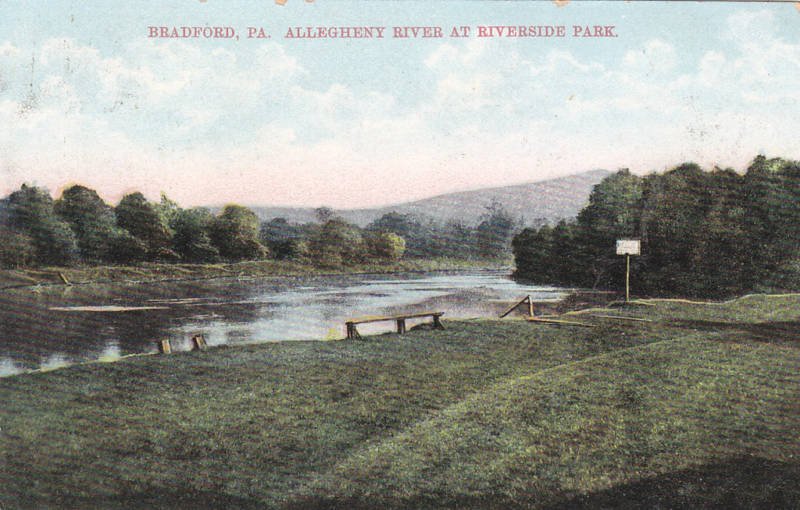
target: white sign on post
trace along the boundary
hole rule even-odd
[[[640,240],[616,240],[616,255],[640,255]]]
[[[622,239],[616,241],[616,251],[617,255],[626,255],[626,302],[630,302],[630,255],[640,255],[640,240],[636,239]]]

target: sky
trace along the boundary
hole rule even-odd
[[[27,183],[47,187],[56,197],[65,186],[78,183],[95,189],[112,204],[133,190],[157,200],[161,191],[184,206],[236,203],[251,205],[366,207],[397,203],[447,192],[529,182],[596,169],[630,168],[634,172],[662,171],[686,161],[741,170],[758,154],[800,159],[800,86],[800,3],[578,2],[410,1],[287,0],[283,6],[272,0],[204,0],[115,2],[98,0],[18,2],[0,1],[0,197]],[[387,26],[383,39],[286,39],[289,27]],[[480,25],[565,25],[568,36],[561,38],[475,38]],[[148,38],[150,26],[232,27],[239,39]],[[390,36],[394,26],[440,26],[446,37],[397,39]],[[572,37],[573,25],[614,26],[615,38]],[[471,38],[449,38],[453,26],[470,26]],[[247,39],[247,27],[262,28],[269,39]]]

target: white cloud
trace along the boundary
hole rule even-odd
[[[348,80],[346,74],[325,81],[303,66],[303,62],[278,43],[268,42],[245,54],[176,41],[135,43],[122,53],[110,56],[70,39],[51,39],[34,51],[0,43],[0,176],[4,192],[31,176],[54,189],[76,180],[106,191],[111,199],[136,188],[155,198],[162,189],[185,205],[233,200],[246,203],[323,204],[355,207],[461,189],[544,178],[591,168],[628,166],[642,171],[692,158],[701,163],[740,166],[758,150],[797,158],[795,141],[798,92],[795,82],[800,73],[800,44],[785,41],[771,28],[769,16],[751,13],[746,16],[732,15],[726,24],[725,44],[714,46],[691,61],[668,41],[653,39],[601,63],[578,50],[561,48],[533,52],[518,41],[475,40],[440,43],[419,59],[424,79],[414,98],[403,97],[392,82],[370,88]],[[762,36],[758,45],[736,34],[756,28]]]
[[[709,87],[719,84],[721,78],[728,62],[724,54],[718,51],[712,51],[705,52],[702,57],[698,66],[698,82],[702,85]]]
[[[424,61],[425,65],[433,70],[439,70],[443,68],[451,69],[455,66],[466,68],[474,67],[477,63],[488,54],[491,48],[497,48],[497,44],[488,39],[472,39],[461,45],[457,45],[449,43],[440,44]]]
[[[623,64],[626,69],[647,74],[654,73],[666,73],[673,70],[676,66],[678,60],[675,50],[673,46],[659,39],[654,39],[647,42],[642,49],[631,50],[626,53],[623,59]]]
[[[763,43],[764,41],[773,39],[775,35],[775,17],[773,12],[769,10],[749,11],[742,10],[729,15],[726,19],[725,28],[721,35],[723,39],[734,41],[738,44],[744,46],[758,45]]]

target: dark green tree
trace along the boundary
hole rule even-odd
[[[471,259],[476,257],[478,253],[477,244],[477,235],[476,228],[459,219],[451,219],[442,227],[433,231],[432,234],[433,245],[430,251],[434,254],[440,256],[451,257],[463,259]]]
[[[501,204],[494,200],[487,208],[482,221],[479,224],[477,228],[477,246],[479,255],[484,258],[489,259],[499,258],[508,253],[515,226],[514,220]]]
[[[366,238],[367,248],[370,256],[378,259],[394,261],[401,259],[405,250],[405,242],[403,238],[394,233],[388,232],[380,232],[382,233],[372,234]]]
[[[366,226],[365,230],[370,233],[393,233],[403,238],[406,244],[405,253],[407,257],[415,258],[430,257],[442,254],[435,241],[441,236],[432,222],[423,220],[412,215],[393,211],[383,215]]]
[[[315,215],[318,222],[323,224],[327,222],[335,217],[335,211],[331,208],[326,206],[322,206],[315,209]]]
[[[219,250],[211,243],[210,231],[215,218],[207,208],[192,208],[190,209],[180,209],[172,220],[174,233],[173,240],[174,249],[180,256],[183,261],[193,263],[214,262],[219,259]]]
[[[748,272],[753,288],[759,288],[768,283],[781,268],[791,261],[798,245],[797,226],[799,202],[798,195],[797,163],[777,158],[768,159],[760,154],[750,165],[744,177],[746,191],[745,208],[745,230],[750,241],[749,248]]]
[[[521,278],[542,282],[554,282],[559,281],[554,265],[553,229],[546,225],[538,229],[526,228],[512,239],[512,249],[516,264],[515,275]]]
[[[643,254],[633,258],[632,286],[640,292],[658,295],[683,295],[707,297],[721,297],[749,291],[797,290],[800,286],[800,165],[795,162],[758,156],[743,176],[730,169],[705,172],[695,164],[685,163],[663,174],[652,174],[640,179],[624,171],[609,177],[594,188],[588,206],[582,210],[575,225],[559,225],[555,229],[525,230],[514,240],[517,275],[541,282],[619,288],[622,281],[622,257],[613,260],[613,240],[625,237],[641,237]]]
[[[254,260],[263,258],[268,255],[268,250],[258,241],[259,221],[255,213],[247,207],[236,205],[227,205],[211,224],[210,229],[210,239],[223,258],[230,260]]]
[[[117,224],[135,238],[142,242],[146,248],[147,258],[151,260],[175,260],[178,256],[171,249],[171,234],[168,226],[164,224],[161,216],[155,206],[151,203],[138,191],[124,196],[115,209]]]
[[[12,230],[4,226],[0,226],[0,258],[0,267],[5,268],[20,268],[30,266],[36,261],[36,250],[32,238],[26,234]]]
[[[180,206],[163,192],[160,194],[160,201],[154,204],[154,207],[158,214],[161,220],[161,223],[169,229],[171,233],[174,233],[175,223],[181,211]]]
[[[636,272],[646,279],[638,285],[653,292],[695,295],[702,292],[703,282],[698,279],[694,268],[695,250],[702,238],[707,235],[705,221],[712,204],[709,176],[694,163],[686,163],[661,175],[653,175],[644,180],[642,226],[645,254],[642,262],[646,264],[646,272]]]
[[[112,262],[118,264],[130,264],[140,262],[148,259],[148,246],[140,239],[132,235],[127,231],[122,229],[121,233],[113,238],[110,243],[108,259]]]
[[[282,260],[298,259],[305,255],[306,247],[303,230],[300,226],[289,223],[285,218],[275,218],[267,222],[262,223],[259,235],[260,242],[268,248],[271,254],[275,259]]]
[[[312,262],[323,267],[331,267],[354,264],[361,262],[365,259],[366,249],[361,231],[358,227],[339,218],[335,218],[326,222],[309,241],[309,251]]]
[[[121,229],[117,226],[113,208],[105,203],[94,190],[78,185],[74,185],[64,190],[60,198],[55,201],[54,208],[55,212],[68,223],[71,229],[75,233],[82,258],[86,261],[95,262],[109,260],[111,248],[114,239],[122,234]]]
[[[8,197],[7,216],[8,225],[11,230],[24,234],[31,239],[36,253],[35,259],[37,264],[52,265],[68,265],[74,263],[78,257],[78,249],[75,236],[68,224],[55,213],[53,200],[47,192],[40,188],[23,184],[20,190],[14,192]]]
[[[749,242],[745,231],[746,219],[743,178],[731,169],[716,169],[707,175],[708,179],[707,190],[710,194],[711,202],[700,227],[702,235],[698,236],[692,248],[691,271],[696,282],[696,293],[704,295],[730,295],[750,286],[747,276],[747,266],[749,258]]]
[[[642,188],[642,179],[630,173],[629,169],[623,169],[605,178],[593,188],[588,204],[578,215],[576,229],[571,235],[575,236],[575,244],[563,247],[570,253],[561,253],[560,257],[567,257],[577,266],[571,273],[580,278],[584,277],[579,272],[589,273],[593,287],[617,287],[621,284],[624,273],[623,259],[615,254],[615,240],[626,238],[634,238],[639,236],[639,222],[641,214]]]
[[[585,282],[581,285],[594,288],[598,286],[597,272],[592,264],[585,265],[588,259],[582,251],[586,246],[578,239],[582,232],[576,223],[560,220],[552,230],[551,253],[549,264],[555,280],[568,283],[572,285],[576,282]]]

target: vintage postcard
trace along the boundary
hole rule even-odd
[[[0,510],[55,508],[496,509],[523,508],[799,508],[800,493],[800,2],[755,2],[292,0],[1,1],[0,6]]]

